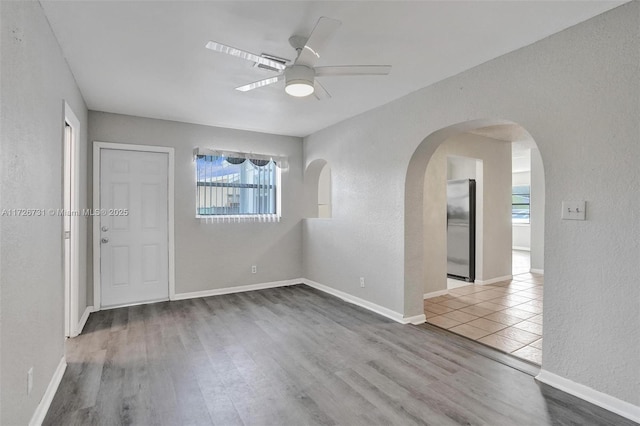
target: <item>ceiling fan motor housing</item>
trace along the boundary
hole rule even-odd
[[[314,90],[314,83],[315,73],[314,69],[303,65],[293,65],[285,70],[286,90],[289,95],[301,97],[311,95]]]

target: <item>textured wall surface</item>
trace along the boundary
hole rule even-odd
[[[62,179],[64,100],[68,102],[80,121],[81,127],[80,142],[86,141],[86,107],[38,2],[1,2],[2,59],[1,82],[1,169],[0,190],[3,209],[33,208],[62,209]],[[27,424],[41,399],[64,352],[64,301],[62,245],[62,217],[48,215],[43,217],[2,217],[0,228],[1,310],[1,359],[0,364],[1,390],[0,424],[7,425]],[[84,290],[85,277],[82,268],[79,315],[85,310]],[[27,370],[33,366],[33,391],[27,396]],[[86,220],[80,219],[81,232],[86,231]],[[86,199],[81,195],[80,206],[86,206]],[[81,235],[81,252],[85,236]]]
[[[425,271],[424,294],[445,290],[447,286],[447,216],[446,212],[447,194],[446,180],[450,178],[449,161],[447,161],[447,140],[438,147],[429,161],[425,173],[423,214],[424,226],[424,267]],[[478,257],[482,253],[476,253],[476,262]]]
[[[175,251],[176,293],[183,293],[298,278],[302,277],[302,241],[301,232],[302,204],[302,144],[299,138],[266,134],[90,111],[89,116],[89,144],[93,146],[93,141],[175,147]],[[192,152],[195,147],[279,155],[287,155],[290,167],[282,172],[282,220],[278,223],[205,223],[195,217],[195,165]],[[92,182],[92,164],[89,164],[87,179]],[[257,274],[251,274],[251,265],[257,265]],[[92,254],[88,258],[91,264]]]
[[[531,218],[530,237],[530,249],[531,247],[530,257],[531,269],[542,271],[544,270],[544,251],[545,243],[544,239],[545,233],[545,216],[546,194],[544,169],[540,152],[537,148],[531,150],[531,209],[530,214]],[[552,210],[551,215],[555,214]]]
[[[640,199],[629,196],[629,188],[640,187],[640,142],[639,18],[640,3],[632,2],[548,38],[305,138],[305,165],[320,157],[329,161],[334,179],[334,220],[306,224],[304,238],[305,276],[409,316],[421,313],[423,282],[420,208],[426,163],[439,144],[450,134],[505,119],[523,126],[534,138],[544,161],[546,189],[545,226],[545,315],[543,366],[546,370],[634,404],[640,404],[640,318],[639,314],[640,236]],[[586,199],[588,221],[560,221],[559,211],[563,199]],[[371,276],[366,288],[358,288],[357,276]]]

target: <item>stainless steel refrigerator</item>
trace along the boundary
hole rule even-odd
[[[475,180],[471,179],[447,180],[447,277],[462,280],[469,282],[474,282],[475,276],[475,219],[476,207]]]

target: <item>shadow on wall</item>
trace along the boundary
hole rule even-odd
[[[304,178],[305,206],[304,217],[309,218],[332,218],[332,212],[331,170],[327,162],[322,159],[317,159],[310,163],[305,172]]]

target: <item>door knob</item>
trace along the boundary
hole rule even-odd
[[[101,243],[108,243],[109,241],[109,239],[107,238],[103,238],[105,237],[101,238]]]
[[[104,232],[106,232],[110,229],[106,226],[102,226],[101,230]]]

